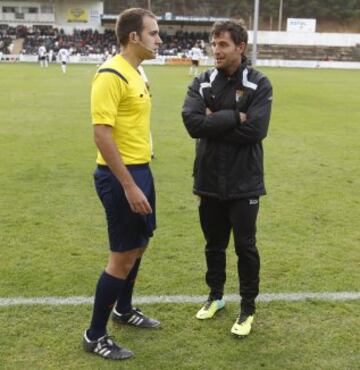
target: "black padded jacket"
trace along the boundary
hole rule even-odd
[[[246,58],[235,73],[229,77],[222,70],[211,69],[197,77],[189,87],[182,111],[182,115],[185,126],[191,137],[196,139],[196,154],[193,173],[194,179],[194,185],[193,192],[198,195],[214,197],[224,200],[240,199],[260,196],[266,194],[264,180],[262,139],[266,138],[270,119],[272,100],[272,87],[270,81],[260,72],[248,66]],[[247,117],[245,123],[240,123],[239,111],[246,113]],[[209,108],[212,114],[206,116],[206,108]]]

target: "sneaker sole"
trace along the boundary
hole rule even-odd
[[[249,333],[245,334],[241,334],[237,333],[232,330],[231,329],[231,334],[241,339],[244,338],[245,338],[250,335],[251,331],[250,329]]]
[[[101,355],[92,351],[85,351],[85,352],[101,358],[105,360],[112,361],[119,361],[126,360],[130,359],[134,357],[134,353],[125,356],[120,358],[114,359],[108,357],[104,357]]]
[[[242,340],[246,339],[249,335],[241,335],[233,333],[231,333],[233,338],[240,340]]]
[[[129,359],[133,357],[134,355],[135,354],[131,351],[126,351],[126,355],[125,353],[122,358],[114,359],[107,357],[102,356],[100,353],[94,352],[93,348],[88,347],[84,342],[82,344],[83,350],[87,353],[100,357],[106,360],[118,361],[123,360]]]

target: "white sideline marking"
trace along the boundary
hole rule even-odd
[[[268,293],[260,294],[257,299],[258,302],[286,301],[290,302],[297,301],[304,301],[309,299],[313,300],[328,301],[360,300],[360,292],[326,292],[322,293],[318,292],[316,293]],[[4,298],[0,298],[0,306],[5,307],[19,305],[72,305],[93,304],[93,297],[74,296],[72,297],[36,297],[28,298],[22,297]],[[171,296],[135,296],[133,300],[135,304],[168,303],[203,303],[207,298],[207,296],[197,296],[173,295]],[[227,302],[239,302],[239,296],[234,294],[230,295],[225,295],[224,298]]]

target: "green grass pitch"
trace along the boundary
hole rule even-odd
[[[89,92],[92,77],[96,69],[95,65],[69,66],[67,75],[62,75],[59,64],[42,70],[38,65],[0,64],[0,172],[1,184],[0,209],[0,297],[89,296],[93,294],[95,283],[107,260],[107,240],[104,216],[92,184],[95,155],[89,111]],[[360,71],[285,69],[263,69],[273,83],[274,91],[273,113],[265,149],[266,182],[268,195],[262,198],[258,226],[258,246],[262,256],[261,293],[359,291],[360,202],[359,198],[360,116],[359,92]],[[141,308],[161,320],[164,328],[157,331],[140,331],[130,328],[119,329],[110,324],[109,330],[119,342],[134,350],[136,358],[120,364],[108,362],[84,353],[80,345],[82,334],[90,319],[91,306],[26,306],[0,307],[0,369],[137,369],[155,370],[164,369],[252,369],[355,369],[360,362],[358,325],[360,317],[359,301],[327,302],[309,300],[304,302],[281,302],[259,303],[253,332],[247,340],[239,341],[230,336],[230,328],[238,312],[238,304],[230,303],[212,322],[198,322],[194,317],[198,304],[148,304]],[[136,288],[136,295],[207,295],[204,279],[203,240],[197,218],[197,200],[191,193],[194,143],[183,127],[180,112],[187,85],[191,82],[184,67],[146,66],[153,98],[152,127],[156,158],[152,163],[157,189],[158,229],[143,262]],[[226,294],[236,294],[238,290],[233,245],[229,244]]]

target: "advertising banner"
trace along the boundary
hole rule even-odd
[[[68,9],[67,16],[67,20],[68,22],[87,23],[88,21],[88,12],[86,9],[78,8],[70,8],[72,9]]]
[[[316,30],[316,19],[296,18],[287,18],[287,31],[290,32],[315,32]]]

